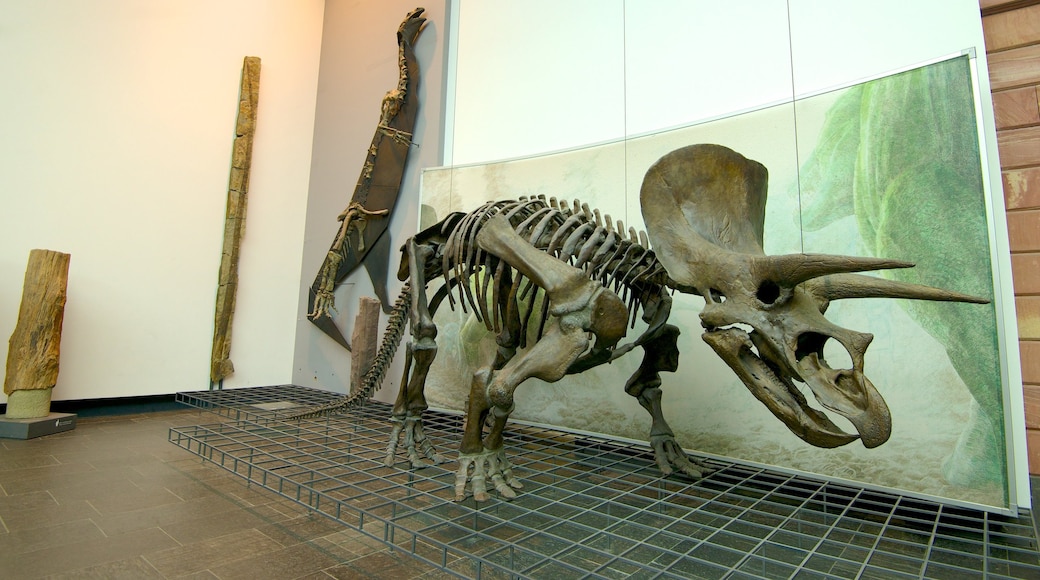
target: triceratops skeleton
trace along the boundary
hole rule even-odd
[[[444,300],[470,311],[497,335],[498,354],[472,377],[456,479],[456,500],[464,500],[467,480],[477,501],[487,500],[487,479],[503,497],[513,497],[520,486],[504,453],[503,429],[514,408],[513,391],[530,376],[551,382],[613,360],[640,346],[645,358],[624,388],[651,414],[650,439],[658,465],[665,475],[676,469],[696,478],[710,469],[683,453],[662,413],[660,371],[676,371],[678,328],[667,323],[673,290],[702,296],[706,303],[700,315],[704,339],[731,368],[754,395],[798,437],[817,447],[836,447],[858,439],[868,448],[885,443],[891,432],[891,416],[883,398],[864,374],[864,354],[873,336],[836,326],[823,316],[832,299],[882,297],[983,303],[987,300],[930,287],[865,276],[853,272],[912,267],[911,262],[821,254],[765,255],[762,247],[767,178],[766,167],[720,145],[692,145],[666,154],[647,171],[639,197],[650,239],[576,202],[571,206],[542,198],[491,202],[470,213],[454,213],[406,242],[399,278],[408,281],[396,306],[377,359],[358,394],[295,416],[314,416],[357,405],[378,388],[410,314],[412,340],[406,350],[405,378],[393,409],[394,427],[385,462],[392,466],[401,435],[413,468],[422,465],[421,455],[441,462],[423,432],[421,414],[427,407],[423,386],[437,350],[433,313]],[[811,407],[795,382],[806,384],[822,407],[846,418],[859,434],[845,433],[822,412]],[[852,369],[831,369],[824,358],[824,344],[833,338],[851,357]],[[640,315],[648,327],[632,342],[620,343]],[[426,286],[438,278],[444,282],[428,300]]]

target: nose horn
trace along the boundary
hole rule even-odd
[[[989,298],[975,296],[912,283],[851,274],[843,274],[818,278],[806,287],[819,298],[827,301],[851,298],[868,298],[875,297],[975,303],[986,304],[990,302]]]

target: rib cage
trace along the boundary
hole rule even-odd
[[[494,256],[481,252],[475,242],[476,235],[487,220],[501,213],[505,214],[517,233],[535,247],[579,268],[591,279],[614,291],[626,302],[631,324],[647,304],[656,303],[665,291],[669,277],[649,246],[647,235],[630,227],[626,232],[620,219],[616,222],[576,200],[570,205],[540,196],[534,199],[521,198],[513,201],[490,202],[467,214],[454,213],[438,224],[413,237],[416,244],[429,246],[434,251],[421,267],[425,281],[407,280],[394,307],[373,366],[364,377],[356,393],[318,407],[284,415],[284,419],[314,418],[360,406],[379,388],[403,334],[410,310],[412,286],[443,277],[445,283],[429,302],[431,315],[446,297],[454,310],[456,300],[464,312],[472,311],[492,332],[499,332],[508,314],[502,308],[518,308],[521,301],[528,301],[518,337],[520,348],[525,346],[530,324],[537,321],[539,339],[547,319],[548,301],[543,300],[539,318],[533,318],[538,290],[531,281]],[[652,327],[639,339],[616,350],[609,359],[622,355],[654,332]],[[593,366],[610,359],[579,360],[577,369]],[[408,272],[406,252],[401,272]],[[659,317],[658,324],[663,324],[666,317]]]
[[[540,196],[532,199],[490,202],[467,214],[453,214],[441,222],[439,231],[427,233],[431,239],[416,241],[436,246],[434,254],[424,265],[425,280],[443,278],[444,285],[430,302],[430,311],[434,312],[446,296],[452,309],[458,303],[463,312],[471,311],[490,331],[499,332],[503,321],[511,314],[503,309],[520,309],[525,300],[527,305],[519,335],[522,348],[531,324],[538,324],[538,339],[542,335],[549,305],[543,300],[538,318],[532,315],[536,308],[538,289],[531,281],[494,256],[481,251],[475,241],[478,232],[490,218],[500,214],[505,215],[516,232],[533,246],[583,271],[587,276],[618,294],[626,304],[632,326],[644,303],[660,294],[667,281],[667,274],[650,248],[646,234],[631,228],[626,231],[622,221],[616,222],[577,200],[570,205]]]

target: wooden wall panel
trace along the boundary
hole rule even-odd
[[[1027,417],[1026,424],[1027,429],[1040,429],[1040,386],[1034,385],[1024,385],[1024,397],[1026,416]]]
[[[1040,165],[1040,126],[1033,126],[1020,128],[1003,130],[998,133],[998,145],[1000,160],[1002,168],[1013,168]]]
[[[1038,103],[1038,92],[1036,87],[1031,86],[1018,89],[1014,89],[993,94],[993,102],[996,120],[997,130],[1040,124],[1040,103]]]
[[[1027,429],[1027,442],[1029,470],[1031,474],[1040,474],[1040,429]]]
[[[1040,296],[1018,296],[1015,301],[1016,303],[1019,335],[1020,339],[1027,340],[1040,340]]]
[[[996,91],[1033,85],[1040,83],[1040,46],[1035,44],[1000,52],[992,53],[989,57],[989,68],[992,90]]]
[[[1040,253],[1033,252],[1029,253],[1013,254],[1011,258],[1014,283],[1014,291],[1016,295],[1033,294],[1040,294]]]
[[[1012,253],[1040,251],[1040,210],[1032,209],[1022,211],[1008,212],[1007,217],[1009,237]]]
[[[1040,389],[1040,341],[1030,341],[1026,340],[1020,342],[1020,353],[1022,361],[1022,366],[1023,382],[1035,385],[1037,389]],[[1033,418],[1040,423],[1040,415]]]
[[[1019,333],[1030,474],[1040,474],[1040,103],[1040,0],[980,0],[990,74],[1006,209]]]
[[[1040,207],[1040,167],[1034,167],[1015,170],[1003,170],[1002,177],[1006,208],[1009,212],[1014,210]]]
[[[1038,3],[1038,0],[980,0],[980,8],[983,16],[991,15],[1030,6]]]
[[[1034,43],[1040,29],[1040,4],[1016,10],[999,13],[989,18],[984,31],[984,35],[987,51],[1004,50]]]

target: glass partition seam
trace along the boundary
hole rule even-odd
[[[623,155],[624,159],[623,178],[624,186],[623,190],[624,198],[623,203],[625,223],[632,224],[628,214],[629,204],[629,154],[628,147],[629,139],[628,116],[628,94],[627,71],[627,0],[623,0],[621,5],[622,15],[622,103],[623,129]]]
[[[790,79],[792,120],[793,126],[793,140],[795,163],[795,185],[797,193],[799,236],[799,248],[801,252],[805,253],[802,200],[801,157],[799,146],[799,129],[797,111],[797,104],[794,65],[793,32],[792,32],[790,0],[787,0],[786,5],[787,17]]]

